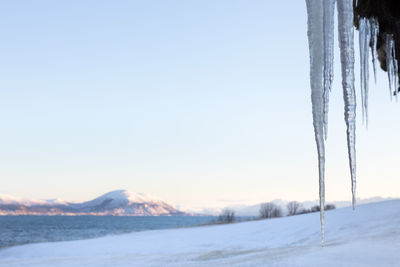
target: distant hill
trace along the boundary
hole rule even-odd
[[[24,199],[14,197],[2,194],[0,194],[0,215],[106,215],[129,216],[161,216],[184,215],[189,215],[189,213],[183,212],[175,208],[163,201],[153,197],[138,193],[134,193],[124,190],[117,190],[105,194],[99,197],[89,201],[80,203],[72,203],[63,201],[58,199],[52,200],[46,200]]]
[[[226,207],[233,210],[237,216],[248,216],[252,217],[255,216],[259,216],[259,212],[261,203],[253,205],[231,205]],[[200,208],[195,210],[187,209],[189,212],[200,215],[219,215],[219,214],[223,208],[213,208],[207,207],[209,208]],[[372,197],[373,198],[361,199],[357,199],[357,205],[365,204],[384,201],[391,200],[394,198]],[[336,208],[340,208],[352,206],[351,201],[329,201],[325,204],[334,204]],[[282,208],[285,215],[286,213],[286,206],[290,201],[280,199],[276,199],[271,201]],[[315,205],[319,205],[319,200],[315,200],[311,201],[306,201],[300,202],[301,206],[308,209]]]
[[[259,211],[261,203],[260,204],[248,206],[232,206],[231,208],[236,211],[237,216],[259,216]],[[384,201],[391,200],[394,198],[372,197],[373,198],[361,199],[357,199],[357,205],[365,204]],[[340,208],[352,206],[351,201],[329,201],[325,204],[333,204],[336,208]],[[308,209],[315,205],[319,205],[319,200],[315,200],[313,201],[307,201],[299,202],[303,208],[307,208]],[[277,205],[281,207],[284,213],[286,213],[286,205],[290,202],[286,200],[277,199],[272,201]]]

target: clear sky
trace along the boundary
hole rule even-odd
[[[305,1],[216,1],[212,0],[194,1],[41,1],[32,1],[1,1],[0,13],[0,192],[20,197],[51,198],[59,197],[68,200],[86,200],[115,189],[126,189],[158,196],[173,204],[189,206],[221,206],[233,204],[252,204],[277,198],[303,200],[318,199],[318,181],[317,158],[312,125],[309,79],[309,64]],[[385,196],[399,197],[400,105],[390,101],[386,74],[379,70],[377,86],[371,78],[369,131],[361,123],[361,110],[358,108],[357,149],[358,197]],[[327,142],[326,193],[328,200],[351,200],[350,177],[348,168],[339,58],[336,50],[335,78],[330,111],[329,137]],[[358,74],[357,91],[359,97]]]

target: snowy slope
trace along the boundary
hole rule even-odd
[[[336,266],[400,266],[400,199],[358,206],[354,213],[349,207],[326,212],[326,247],[320,247],[319,214],[315,213],[275,219],[255,221],[234,224],[177,229],[148,231],[81,241],[33,244],[0,250],[0,266]]]

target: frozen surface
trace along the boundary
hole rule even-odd
[[[158,230],[134,233],[88,240],[37,244],[14,247],[0,250],[0,266],[194,266],[386,266],[399,266],[400,258],[398,251],[400,243],[400,200],[361,205],[354,212],[350,207],[327,212],[325,247],[320,247],[319,214],[315,213],[275,219],[255,221],[226,225],[209,226],[168,230]]]

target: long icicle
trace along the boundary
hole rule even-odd
[[[365,123],[366,128],[368,128],[368,107],[369,85],[369,47],[371,40],[371,26],[369,20],[366,20],[366,30],[364,42],[364,57],[363,68],[362,70],[364,74],[363,73],[364,85],[364,97],[362,105],[363,115],[363,120]]]
[[[377,61],[377,42],[379,31],[379,24],[377,19],[376,18],[372,18],[370,19],[371,31],[371,47],[372,59],[374,75],[374,80],[376,84],[376,75],[377,69],[376,71]]]
[[[329,99],[329,95],[332,87],[333,77],[333,71],[334,49],[334,20],[335,0],[324,0],[323,3],[323,29],[324,51],[324,106],[324,136],[327,140],[328,126]]]
[[[398,101],[398,91],[397,91],[399,87],[398,70],[398,63],[396,57],[396,50],[393,44],[393,71],[394,89],[395,90],[394,92],[396,101]]]
[[[369,62],[368,58],[369,52],[369,47],[371,39],[371,35],[370,22],[367,18],[360,18],[359,23],[359,39],[360,61],[360,86],[361,90],[362,110],[362,117],[363,121],[368,127],[368,101],[369,79]]]
[[[337,0],[338,10],[338,20],[339,42],[341,58],[343,95],[345,104],[345,112],[344,112],[347,129],[347,139],[348,153],[351,176],[351,181],[352,201],[353,209],[355,208],[356,200],[356,156],[355,145],[356,137],[355,133],[356,123],[356,100],[354,82],[354,41],[353,18],[353,8],[351,0]]]
[[[325,169],[325,156],[324,133],[324,98],[323,91],[324,93],[323,77],[324,57],[323,18],[323,6],[321,0],[306,0],[308,19],[308,35],[310,58],[310,77],[313,120],[314,131],[318,154],[319,174],[320,215],[321,227],[321,244],[324,245],[324,217],[325,195],[324,175]]]
[[[393,60],[393,53],[392,55],[393,47],[393,35],[391,34],[386,34],[386,45],[385,49],[386,55],[386,66],[388,75],[389,87],[390,94],[390,98],[392,101],[393,87],[393,79],[394,79],[393,75],[394,71]]]

